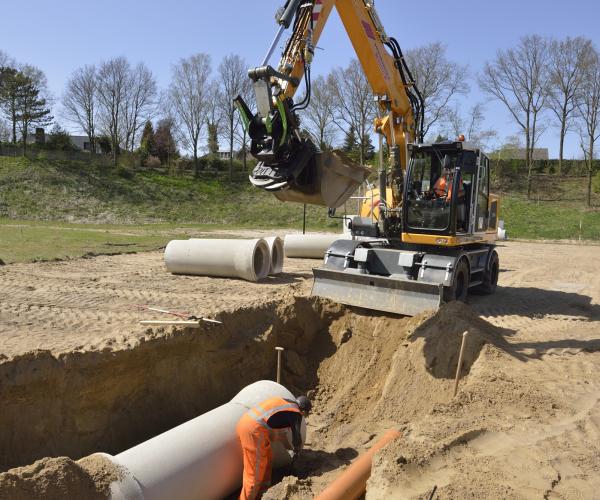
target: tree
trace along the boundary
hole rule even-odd
[[[560,143],[558,172],[562,173],[562,164],[564,156],[564,145],[565,137],[571,125],[571,119],[576,107],[576,98],[583,80],[583,73],[592,51],[591,41],[580,37],[572,38],[568,37],[564,40],[550,42],[550,68],[548,102],[548,107],[556,117],[560,126]]]
[[[247,102],[252,89],[251,82],[247,75],[248,65],[244,59],[234,53],[225,57],[219,66],[218,71],[220,86],[220,104],[224,117],[225,131],[228,137],[229,149],[231,154],[229,163],[230,181],[233,177],[233,162],[234,142],[237,133],[238,135],[242,126],[240,117],[236,112],[236,108],[232,100],[240,95]]]
[[[26,84],[26,77],[15,68],[7,67],[2,67],[0,70],[0,107],[5,116],[11,124],[12,134],[12,140],[13,144],[17,144],[17,97],[19,89]]]
[[[309,131],[315,139],[321,150],[330,150],[335,140],[337,130],[335,124],[335,98],[333,88],[334,83],[331,75],[327,78],[320,76],[312,81],[312,94],[310,102],[304,114],[304,120]]]
[[[172,79],[169,89],[169,98],[171,111],[185,145],[188,149],[192,151],[195,174],[198,178],[200,171],[199,156],[200,136],[207,118],[210,84],[209,80],[211,72],[211,57],[207,54],[200,53],[185,59],[181,59],[178,64],[173,67]]]
[[[48,135],[45,144],[45,148],[50,150],[67,151],[75,151],[76,149],[73,144],[69,133],[59,125],[56,123]]]
[[[119,57],[102,63],[99,68],[98,73],[97,87],[102,121],[104,130],[110,139],[111,150],[114,164],[116,165],[123,133],[122,129],[123,125],[122,115],[125,111],[130,72],[130,65],[126,58]]]
[[[149,156],[157,156],[157,151],[156,142],[154,129],[151,121],[147,120],[142,133],[140,144],[141,161],[143,165]]]
[[[207,144],[208,154],[212,156],[217,156],[219,151],[218,134],[218,127],[216,122],[211,122],[210,119],[207,123],[208,139]]]
[[[375,147],[373,144],[371,134],[367,132],[362,138],[360,146],[360,150],[363,151],[364,159],[365,161],[369,161],[373,159],[375,155]]]
[[[476,103],[469,109],[467,114],[464,116],[458,106],[448,111],[446,120],[448,124],[448,135],[452,136],[456,138],[463,134],[467,142],[474,144],[484,150],[489,150],[490,142],[497,137],[496,131],[489,129],[483,129],[483,124],[485,120],[484,113],[485,109],[482,103]]]
[[[494,61],[486,63],[483,72],[479,78],[479,85],[484,92],[503,103],[509,111],[512,117],[521,128],[525,138],[526,149],[527,183],[527,197],[531,196],[531,180],[533,165],[533,152],[540,134],[539,119],[546,102],[548,91],[549,74],[548,67],[548,42],[543,38],[537,35],[522,37],[517,47],[504,51],[499,50]]]
[[[41,94],[42,90],[41,85],[28,76],[26,76],[18,87],[16,93],[16,117],[18,125],[22,137],[23,153],[25,155],[27,144],[27,139],[30,130],[34,127],[43,127],[47,126],[52,122],[53,118],[50,113],[47,101]]]
[[[133,152],[136,144],[136,137],[138,133],[147,121],[152,119],[156,110],[157,88],[156,81],[152,73],[144,63],[138,63],[128,74],[127,90],[125,96],[122,116],[123,122],[122,126],[124,137],[124,148],[129,151]]]
[[[154,136],[156,148],[156,153],[162,164],[169,164],[171,159],[176,158],[178,154],[177,146],[172,131],[174,127],[174,121],[170,118],[166,118],[159,121]]]
[[[66,119],[77,126],[87,135],[90,145],[90,150],[92,154],[96,153],[96,133],[98,109],[98,101],[97,70],[95,66],[85,66],[74,71],[67,83],[66,89],[62,99],[63,109],[63,114]]]
[[[374,100],[370,85],[358,61],[354,58],[346,69],[337,68],[332,71],[332,91],[335,98],[335,121],[339,128],[345,129],[341,124],[345,124],[347,128],[352,127],[356,135],[361,138],[367,134],[376,113]],[[359,160],[362,165],[365,160],[365,144],[359,145]]]
[[[345,135],[344,145],[343,143],[342,149],[346,154],[351,155],[357,152],[359,148],[358,140],[357,139],[355,130],[353,125],[350,125]]]
[[[425,117],[423,125],[424,135],[428,134],[433,126],[444,118],[456,95],[467,93],[468,87],[466,81],[468,73],[467,67],[447,60],[446,49],[439,41],[424,46],[415,48],[406,52],[406,60],[416,84],[422,95]]]
[[[594,166],[595,144],[600,137],[600,54],[594,49],[592,55],[589,59],[584,71],[584,77],[582,82],[581,91],[577,99],[577,106],[579,117],[579,125],[581,145],[586,163],[588,174],[587,205],[591,206],[592,181],[594,174]]]

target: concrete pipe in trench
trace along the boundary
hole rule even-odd
[[[284,248],[283,241],[278,237],[270,237],[265,239],[269,247],[271,260],[269,275],[275,275],[279,274],[283,271],[284,255]]]
[[[291,235],[286,235],[284,242],[285,256],[289,258],[300,258],[323,259],[327,250],[335,241],[343,239],[351,239],[339,234],[295,234]]]
[[[166,246],[164,258],[167,270],[174,274],[184,274],[204,276],[239,278],[251,281],[258,281],[268,276],[271,261],[268,244],[262,239],[245,240],[199,239],[191,239],[189,240],[173,240]]]
[[[122,469],[122,479],[111,484],[111,500],[203,500],[222,499],[241,486],[243,469],[242,451],[236,432],[236,425],[246,411],[272,396],[295,400],[294,396],[284,387],[272,381],[259,381],[243,389],[230,402],[115,456],[100,454]],[[273,467],[289,466],[293,456],[279,442],[272,442]],[[303,441],[306,434],[306,424],[303,419],[302,425]],[[291,443],[291,431],[288,437]]]

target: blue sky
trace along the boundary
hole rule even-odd
[[[4,2],[0,27],[0,48],[19,61],[33,64],[46,72],[51,90],[58,98],[70,73],[79,66],[122,55],[134,62],[142,60],[150,67],[163,87],[168,85],[172,63],[193,53],[206,52],[212,55],[215,66],[224,55],[238,52],[252,65],[260,62],[275,32],[274,13],[283,0],[197,0],[157,1],[104,0],[100,2],[30,0],[26,2]],[[375,4],[388,34],[396,37],[404,50],[434,41],[441,41],[446,45],[449,59],[469,66],[472,77],[498,49],[513,46],[521,36],[534,33],[557,37],[581,35],[590,38],[600,47],[600,2],[596,0],[572,0],[565,2],[534,0],[475,1],[467,0],[456,2],[433,0],[426,2],[406,2],[398,0],[377,0]],[[353,51],[338,17],[334,13],[319,44],[324,50],[318,52],[312,73],[327,73],[334,65],[345,65],[353,56]],[[498,104],[488,103],[487,108],[487,126],[497,129],[502,139],[517,132],[506,111]],[[558,151],[556,129],[549,129],[542,137],[540,146],[549,147],[553,157]],[[470,95],[463,99],[464,106],[486,99],[472,81]],[[567,147],[567,157],[579,157],[577,139],[571,134]]]

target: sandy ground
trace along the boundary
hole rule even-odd
[[[600,487],[600,306],[599,247],[509,242],[499,245],[501,266],[500,287],[494,297],[471,297],[470,306],[449,306],[433,317],[397,318],[361,313],[328,312],[329,335],[297,359],[295,386],[313,369],[319,382],[311,395],[317,408],[309,423],[309,443],[293,477],[286,478],[269,492],[270,498],[312,498],[388,427],[401,428],[404,437],[377,455],[366,498],[428,498],[435,486],[440,498],[595,498]],[[135,309],[139,305],[159,306],[216,317],[243,307],[257,307],[309,294],[312,261],[288,260],[282,277],[258,284],[229,280],[170,276],[165,273],[160,252],[52,263],[13,265],[0,268],[0,353],[9,358],[41,347],[56,353],[128,346],[144,335],[138,320],[161,317]],[[472,333],[460,391],[456,400],[450,396],[460,336],[465,329]]]

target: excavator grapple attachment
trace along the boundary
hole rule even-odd
[[[354,273],[347,270],[343,271],[321,268],[313,270],[314,276],[312,295],[326,298],[339,303],[379,311],[411,316],[430,310],[437,311],[443,302],[443,285],[439,285],[405,280],[397,278]]]

